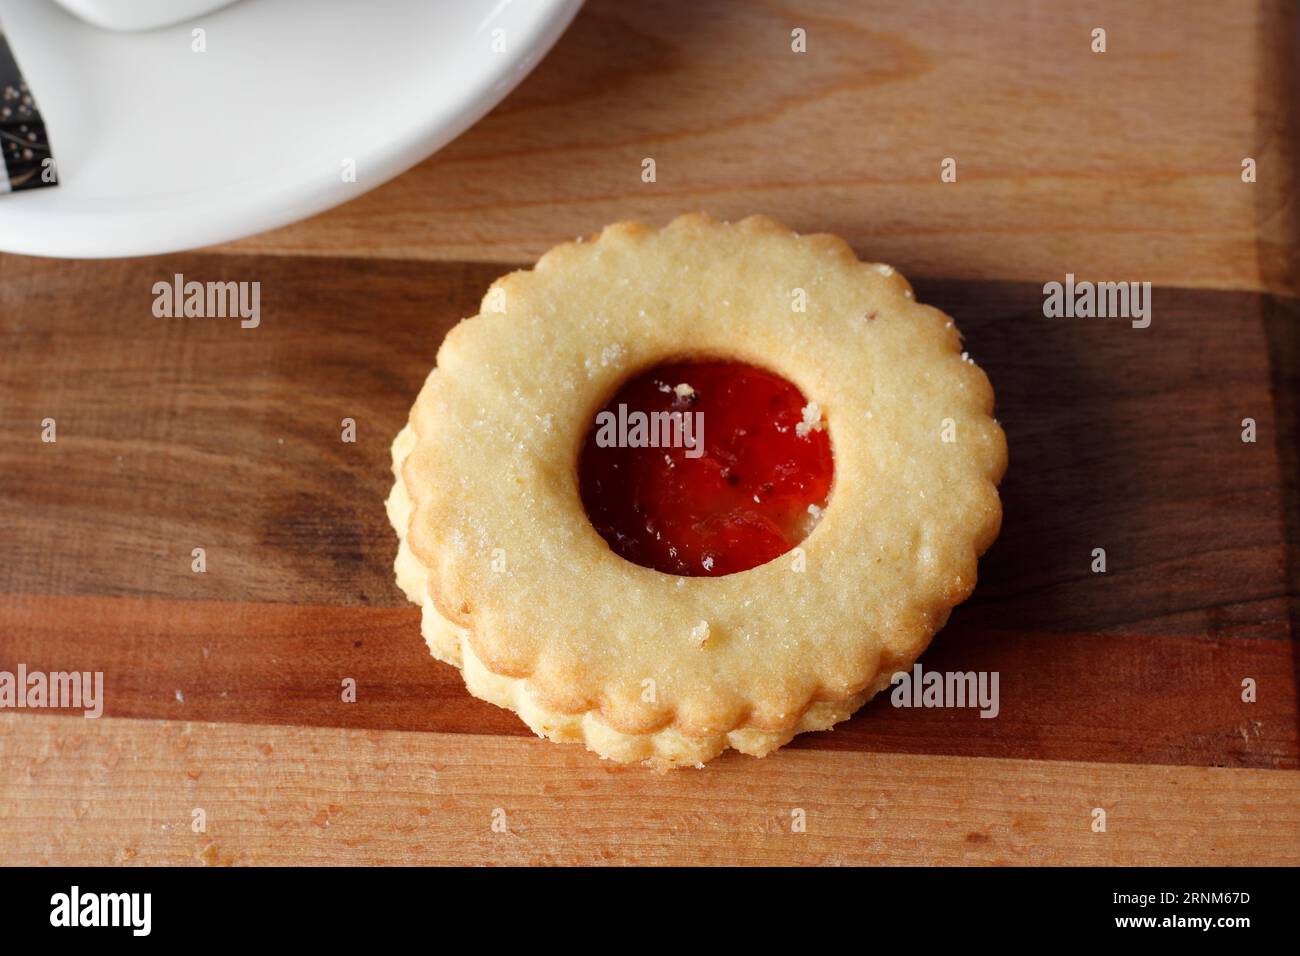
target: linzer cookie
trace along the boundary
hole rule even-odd
[[[964,354],[952,320],[915,300],[907,281],[887,266],[859,262],[845,242],[829,235],[800,236],[761,216],[730,225],[690,214],[659,231],[633,222],[610,226],[594,241],[565,244],[492,285],[477,315],[452,329],[393,449],[395,483],[387,509],[398,536],[397,581],[423,612],[423,635],[434,657],[460,667],[471,693],[516,712],[538,734],[559,742],[581,742],[603,757],[665,768],[702,763],[730,747],[761,757],[805,731],[824,730],[845,719],[917,658],[975,584],[977,559],[997,535],[1006,447],[987,378]]]
[[[0,25],[0,193],[54,185],[56,181],[45,126],[34,99],[20,71]]]

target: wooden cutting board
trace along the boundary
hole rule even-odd
[[[1297,367],[1300,363],[1295,169],[1295,12],[1285,3],[1073,5],[917,3],[879,11],[828,0],[801,14],[747,4],[590,4],[550,57],[495,113],[437,157],[347,206],[302,224],[203,253],[104,263],[0,258],[0,669],[103,671],[107,698],[100,720],[36,711],[0,711],[0,863],[940,862],[1300,863],[1300,708],[1297,703]],[[536,740],[513,715],[468,696],[456,672],[430,659],[390,571],[396,543],[384,517],[389,446],[444,336],[495,277],[559,241],[634,215],[658,222],[695,207],[725,218],[766,211],[800,229],[842,232],[864,257],[896,262],[924,300],[951,312],[994,384],[1011,451],[1002,536],[980,565],[980,585],[923,658],[927,669],[998,671],[1002,712],[897,709],[878,699],[836,732],[805,736],[763,762],[730,753],[703,771],[658,775]],[[1044,317],[1042,284],[1065,277],[1154,282],[1152,323]],[[261,282],[263,323],[153,317],[153,284],[179,273],[190,279]],[[939,182],[940,161],[957,157],[958,182]],[[807,30],[808,54],[789,52],[792,28]],[[1088,50],[1093,27],[1107,29],[1107,53]],[[1241,182],[1242,158],[1257,159],[1258,183]],[[657,182],[640,181],[642,158],[656,158]],[[340,442],[341,419],[357,421],[357,442]],[[44,418],[57,420],[57,443],[40,441]],[[192,549],[205,549],[207,572],[193,573]],[[340,699],[345,678],[357,682],[355,704]],[[1092,831],[1094,808],[1107,811],[1106,832]],[[1257,441],[1242,442],[1244,418],[1256,421]]]

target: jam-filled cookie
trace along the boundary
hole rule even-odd
[[[1001,512],[997,489],[1008,455],[987,378],[965,355],[952,320],[915,300],[909,284],[888,266],[859,262],[845,242],[829,235],[798,235],[762,216],[731,224],[689,214],[658,230],[634,222],[611,225],[595,241],[567,243],[493,284],[478,314],[452,329],[393,449],[394,485],[387,509],[398,536],[397,583],[423,610],[423,635],[435,657],[461,668],[470,692],[517,713],[535,732],[553,740],[581,742],[604,757],[665,767],[704,763],[729,747],[761,757],[805,731],[826,729],[847,717],[912,663],[975,585],[977,559],[998,534]]]

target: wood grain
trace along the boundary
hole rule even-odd
[[[1297,11],[1283,0],[960,4],[954,0],[875,5],[591,0],[550,57],[479,126],[413,171],[321,217],[202,254],[96,263],[0,258],[0,668],[104,670],[108,717],[94,721],[43,712],[0,712],[0,863],[1121,863],[1300,863],[1300,715],[1297,700],[1300,573],[1300,242]],[[728,754],[704,772],[658,776],[534,740],[513,716],[467,696],[456,674],[428,658],[390,571],[394,543],[383,513],[389,445],[445,334],[496,276],[564,240],[626,217],[661,222],[696,207],[728,219],[765,211],[804,231],[841,232],[865,256],[899,265],[923,299],[952,313],[994,384],[1011,449],[1002,537],[980,565],[981,584],[925,656],[927,667],[999,671],[1003,712],[896,710],[879,700],[833,734],[808,735],[763,762]],[[1041,285],[1065,276],[1156,282],[1153,324],[1043,318]],[[153,318],[151,285],[179,272],[196,279],[262,282],[263,325]],[[808,54],[789,52],[792,27],[808,30]],[[339,701],[341,677],[359,680],[357,703]],[[1093,27],[1108,30],[1107,54],[1088,52]],[[938,181],[945,156],[958,159],[958,183]],[[39,442],[44,417],[58,420],[58,444]],[[1242,157],[1258,160],[1259,182],[1241,183]],[[342,417],[358,421],[357,443],[338,440]],[[208,572],[190,572],[191,548],[207,549]],[[1240,701],[1241,678],[1257,679],[1258,703]],[[791,809],[808,812],[808,833],[790,833]],[[194,807],[208,811],[207,834],[189,830]],[[1244,417],[1258,422],[1257,443],[1239,441]],[[1095,547],[1107,549],[1107,574],[1089,570]],[[1089,830],[1096,806],[1108,810],[1107,833]],[[644,157],[657,160],[657,183],[640,182]],[[491,831],[494,809],[506,811],[509,833]]]
[[[418,636],[419,610],[260,604],[143,598],[33,596],[0,599],[0,671],[16,672],[19,663],[43,672],[77,670],[104,673],[105,716],[522,736],[532,734],[515,715],[469,696],[457,671],[432,659]],[[969,709],[897,709],[882,695],[832,733],[798,737],[793,747],[863,753],[901,753],[1258,768],[1300,768],[1293,648],[1290,642],[1249,639],[995,631],[964,624],[959,615],[922,660],[928,670],[998,672],[1000,711],[990,720]],[[1260,697],[1254,704],[1241,701],[1241,679],[1254,678]],[[342,701],[343,679],[356,681],[356,702]]]
[[[181,256],[101,264],[0,259],[0,464],[0,522],[9,530],[0,546],[0,593],[132,595],[333,605],[404,606],[390,574],[394,541],[381,505],[391,483],[388,449],[448,327],[475,309],[483,290],[506,266],[384,261]],[[1133,329],[1123,320],[1043,318],[1041,289],[1019,283],[917,282],[918,296],[954,314],[972,355],[989,371],[1012,452],[1001,539],[981,565],[982,585],[964,613],[972,625],[1008,630],[1286,638],[1291,604],[1286,568],[1280,444],[1263,313],[1271,301],[1252,294],[1155,289],[1151,328]],[[264,318],[257,329],[240,329],[233,320],[155,319],[151,285],[178,272],[194,278],[261,281]],[[1243,444],[1240,423],[1248,415],[1258,422],[1260,441]],[[207,549],[209,572],[190,573],[192,548]],[[40,421],[58,421],[59,443],[41,444]],[[340,442],[340,420],[357,420],[357,443]],[[1091,551],[1107,550],[1108,574],[1091,573]]]
[[[0,669],[100,670],[109,680],[108,715],[484,734],[527,734],[515,717],[469,698],[455,673],[429,659],[417,635],[417,617],[392,582],[393,538],[381,506],[390,482],[388,448],[444,334],[506,266],[198,255],[102,264],[0,259],[0,379],[8,384],[0,430],[0,604]],[[924,281],[917,294],[957,315],[968,346],[993,379],[1014,458],[1002,490],[1007,512],[1001,539],[981,564],[981,586],[938,640],[926,666],[999,671],[1005,705],[996,721],[963,712],[899,711],[880,700],[839,732],[806,738],[800,748],[1291,769],[1300,765],[1285,490],[1278,457],[1292,440],[1277,415],[1295,387],[1271,381],[1275,315],[1295,306],[1255,294],[1156,289],[1151,328],[1135,330],[1122,320],[1045,320],[1040,288],[1014,283]],[[150,312],[153,282],[176,274],[263,283],[263,323],[253,330],[229,320],[157,319]],[[42,445],[39,422],[48,415],[58,421],[59,443]],[[1243,705],[1239,685],[1246,676],[1259,682],[1260,701]],[[343,676],[362,686],[356,706],[338,699]],[[1256,417],[1261,441],[1241,443],[1240,420]],[[338,440],[343,416],[358,420],[358,442]],[[207,573],[191,572],[191,548],[207,549]],[[1090,571],[1094,547],[1108,551],[1107,574]]]
[[[529,262],[551,245],[628,217],[660,222],[697,207],[725,219],[764,211],[802,230],[843,234],[868,259],[891,262],[910,275],[1050,281],[1068,271],[1095,279],[1134,279],[1174,285],[1298,291],[1295,103],[1295,5],[1281,0],[1259,2],[1094,0],[1049,6],[1029,0],[974,4],[937,0],[857,6],[837,0],[791,5],[777,3],[591,0],[548,58],[512,95],[471,131],[415,170],[321,217],[229,246],[234,252]],[[792,54],[789,34],[796,25],[808,31],[808,53]],[[940,162],[958,159],[958,182],[940,183]],[[1258,183],[1241,182],[1242,158],[1258,160]],[[1090,52],[1091,30],[1107,29],[1107,53]],[[641,182],[641,162],[655,158],[657,182]]]
[[[708,769],[660,775],[606,763],[591,768],[588,755],[538,740],[240,725],[0,715],[0,759],[9,770],[0,779],[0,863],[195,864],[199,865],[456,863],[465,864],[1040,864],[1061,861],[1134,865],[1300,863],[1300,774],[1257,771],[782,751],[760,761],[728,754]],[[1091,832],[1092,809],[1106,810],[1106,833]],[[206,833],[191,832],[195,808],[206,812]],[[806,814],[806,833],[792,833],[793,810]],[[507,832],[492,831],[494,811],[503,811]],[[3,732],[21,721],[26,733]]]

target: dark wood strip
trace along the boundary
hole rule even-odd
[[[0,669],[104,671],[107,716],[525,736],[530,732],[512,714],[468,696],[456,671],[431,659],[418,635],[418,611],[125,598],[9,596],[0,601]],[[799,738],[796,746],[851,751],[1263,768],[1296,768],[1300,763],[1291,644],[1282,641],[1119,634],[1085,635],[992,631],[974,626],[959,613],[922,660],[926,669],[998,671],[1000,713],[984,720],[973,710],[899,709],[881,696],[838,731]],[[1253,677],[1259,690],[1256,704],[1241,701],[1241,680]],[[356,703],[341,701],[341,681],[349,677],[358,682]]]
[[[137,596],[240,602],[400,608],[403,602],[390,577],[394,539],[381,509],[389,485],[388,448],[445,334],[507,265],[186,255],[95,264],[0,257],[0,593]],[[1295,401],[1294,389],[1274,393],[1264,319],[1279,301],[1248,293],[1156,288],[1150,329],[1132,329],[1124,319],[1046,319],[1037,284],[918,280],[918,296],[956,315],[971,350],[993,379],[1011,449],[1002,537],[981,565],[981,586],[963,613],[969,622],[993,630],[1287,639],[1291,632],[1294,586],[1287,574],[1284,487],[1277,454],[1293,439],[1278,429],[1277,406]],[[234,320],[154,318],[152,285],[179,272],[192,279],[262,282],[262,325],[242,330]],[[356,445],[339,441],[339,422],[346,415],[359,423]],[[40,421],[58,419],[58,445],[40,443]],[[189,571],[193,547],[207,548],[208,574]],[[1240,421],[1256,418],[1260,441],[1242,444]],[[1106,548],[1109,572],[1091,573],[1092,549]]]

